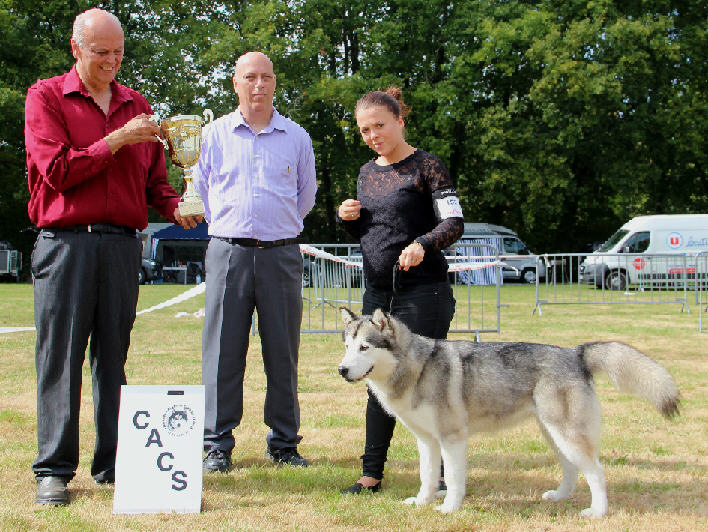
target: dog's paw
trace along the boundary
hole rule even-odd
[[[457,510],[457,508],[453,508],[449,506],[445,505],[445,503],[435,507],[436,510],[442,514],[450,514],[456,510]]]
[[[602,518],[606,515],[607,511],[605,510],[598,510],[591,507],[585,509],[580,512],[581,517],[597,519]]]
[[[442,504],[435,507],[436,510],[442,513],[448,514],[454,512],[459,509],[462,505],[463,499],[454,496],[446,495],[445,499]]]
[[[449,505],[444,503],[440,505],[435,507],[435,511],[436,510],[444,514],[447,514],[452,513],[459,509],[459,506],[451,505]]]
[[[556,490],[550,490],[543,493],[542,498],[543,500],[547,500],[555,502],[561,501],[567,499],[568,495],[562,493]]]
[[[404,504],[420,506],[428,504],[432,501],[432,497],[428,497],[422,496],[419,494],[414,497],[410,497],[404,500]]]

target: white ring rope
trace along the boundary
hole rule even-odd
[[[28,331],[34,331],[36,327],[0,327],[0,334],[7,333],[17,332]]]
[[[452,261],[462,260],[497,259],[493,256],[446,256],[447,261],[453,263],[449,265],[448,271],[453,272],[474,270],[478,270],[505,264],[505,263],[499,260],[493,260],[485,262],[454,262]],[[325,259],[345,264],[343,266],[352,267],[363,268],[362,261],[353,261],[333,255],[329,253],[309,245],[304,244],[300,244],[300,252],[319,258]]]
[[[204,292],[206,287],[205,281],[194,287],[189,289],[181,294],[147,309],[144,309],[136,313],[136,316],[165,308],[192,298]]]
[[[203,282],[170,299],[146,309],[136,312],[136,316],[162,309],[185,301],[203,293],[206,287],[205,282]],[[362,261],[353,261],[340,257],[331,254],[315,247],[305,244],[299,244],[300,252],[314,257],[335,262],[342,263],[346,267],[362,268]],[[504,264],[502,261],[495,260],[484,262],[452,262],[449,266],[448,272],[456,272],[482,269]],[[25,331],[33,331],[36,327],[0,327],[0,334]],[[497,259],[493,256],[447,256],[447,261],[452,261],[461,259],[466,260],[471,259],[475,260],[484,259]]]

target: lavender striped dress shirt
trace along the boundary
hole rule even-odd
[[[310,137],[302,127],[274,110],[270,124],[261,133],[255,133],[244,120],[237,108],[235,111],[216,120],[204,128],[201,154],[198,164],[193,167],[193,182],[205,204],[205,217],[209,225],[209,235],[224,237],[251,238],[268,241],[297,237],[303,229],[303,220],[313,206],[317,189],[314,154]]]

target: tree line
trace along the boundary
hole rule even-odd
[[[406,123],[409,143],[443,158],[457,184],[466,221],[497,223],[515,229],[535,252],[587,251],[591,243],[605,239],[628,218],[640,214],[708,212],[707,168],[708,98],[708,4],[702,0],[351,0],[170,1],[138,0],[97,3],[120,18],[126,35],[126,53],[118,80],[146,95],[158,115],[198,114],[208,106],[219,117],[238,105],[231,82],[235,59],[248,50],[262,50],[273,59],[277,76],[276,108],[305,127],[314,141],[319,188],[317,204],[306,220],[303,237],[310,242],[345,241],[333,218],[338,203],[355,194],[358,168],[374,154],[361,142],[352,112],[357,99],[368,90],[400,85],[412,111]],[[33,241],[26,212],[28,198],[23,139],[25,93],[34,80],[61,74],[73,65],[69,44],[74,15],[98,4],[74,0],[0,0],[0,169],[0,237],[28,251]],[[170,168],[170,179],[180,187],[178,169]]]

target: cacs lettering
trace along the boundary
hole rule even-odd
[[[132,420],[133,427],[138,430],[148,431],[145,446],[147,448],[155,447],[158,452],[155,463],[159,471],[171,474],[171,489],[177,491],[184,491],[188,485],[186,472],[176,469],[174,464],[175,456],[171,451],[165,450],[161,436],[157,427],[151,425],[151,413],[146,410],[139,410],[134,413]],[[185,436],[193,427],[195,422],[195,416],[192,410],[186,405],[173,405],[162,415],[162,428],[171,435],[177,437]]]

